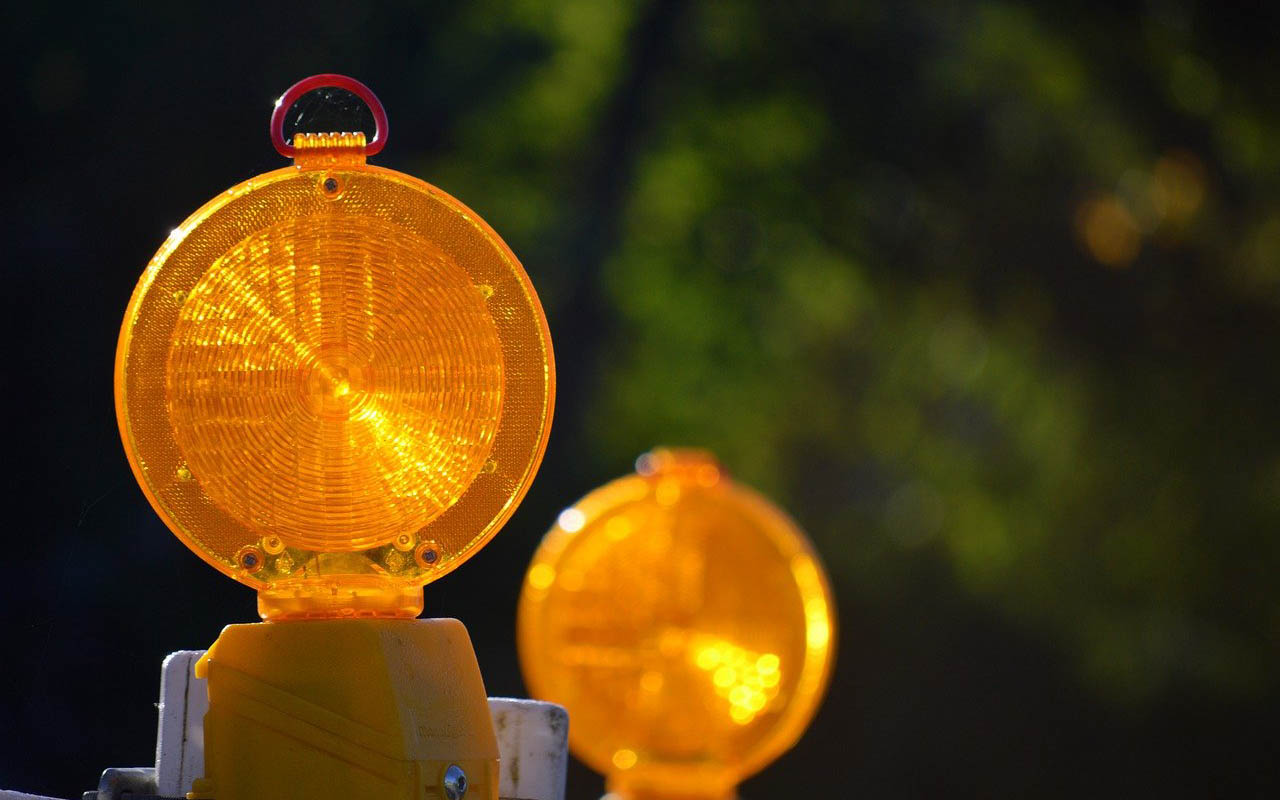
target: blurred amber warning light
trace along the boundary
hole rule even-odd
[[[566,706],[572,720],[568,740],[577,756],[608,777],[609,790],[624,800],[651,798],[731,798],[740,780],[765,766],[798,740],[821,701],[834,659],[834,603],[824,570],[803,533],[782,511],[755,492],[731,480],[708,453],[685,450],[657,450],[638,459],[637,472],[595,490],[564,511],[541,544],[528,571],[519,604],[518,641],[522,667],[533,696]]]

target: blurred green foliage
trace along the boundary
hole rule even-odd
[[[462,2],[311,0],[306,5],[258,3],[12,3],[4,8],[12,143],[6,151],[6,280],[0,313],[12,472],[6,483],[11,568],[0,590],[12,675],[0,697],[0,785],[76,797],[105,766],[136,763],[154,729],[155,668],[165,653],[210,642],[225,623],[255,619],[252,593],[211,571],[166,531],[131,478],[113,418],[110,371],[121,313],[142,268],[173,225],[220,190],[282,163],[265,138],[272,99],[301,76],[329,71],[354,75],[378,91],[392,118],[390,145],[375,161],[430,180],[478,211],[518,253],[546,306],[557,351],[558,401],[548,456],[518,514],[470,566],[427,588],[427,613],[466,620],[491,693],[522,694],[512,621],[521,578],[539,538],[561,509],[657,444],[711,447],[737,476],[774,497],[811,533],[832,574],[840,610],[839,655],[827,701],[799,746],[745,785],[742,796],[1001,797],[1276,796],[1272,735],[1279,717],[1280,382],[1274,356],[1280,324],[1280,9],[1196,0],[1115,0],[1105,3],[885,0],[473,0]],[[573,766],[571,797],[598,798],[600,780]]]
[[[548,289],[553,320],[582,312],[574,302],[601,302],[602,337],[586,349],[602,379],[590,391],[585,433],[598,464],[616,464],[656,443],[706,445],[740,475],[794,509],[853,598],[893,593],[922,559],[944,558],[963,588],[1028,629],[1047,631],[1099,688],[1139,702],[1173,682],[1247,694],[1273,685],[1280,474],[1270,348],[1280,291],[1276,114],[1258,98],[1271,70],[1226,51],[1205,51],[1186,15],[1170,3],[1131,20],[1047,14],[1005,3],[939,4],[600,3],[577,0],[555,4],[475,3],[466,10],[459,52],[511,48],[515,39],[535,43],[532,63],[514,70],[461,123],[453,152],[422,169],[463,197],[484,197],[487,211]],[[586,254],[563,251],[564,242],[582,243],[580,166],[609,158],[618,220]],[[600,148],[622,116],[630,133],[622,147]],[[893,69],[871,77],[861,60]]]

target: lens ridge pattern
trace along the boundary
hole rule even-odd
[[[143,492],[169,528],[198,555],[237,581],[278,594],[328,592],[332,586],[420,586],[451,572],[492,538],[519,505],[539,465],[547,443],[555,394],[554,360],[546,318],[528,276],[503,240],[471,210],[444,192],[411,176],[370,164],[281,169],[252,178],[216,196],[175,228],[142,274],[122,324],[116,364],[116,407],[126,453]]]
[[[227,252],[193,289],[180,311],[168,357],[167,392],[175,437],[191,471],[214,502],[246,525],[294,545],[331,551],[373,547],[424,527],[455,502],[482,469],[492,447],[502,400],[502,349],[484,298],[467,274],[434,245],[395,226],[362,216],[291,219],[254,234]]]

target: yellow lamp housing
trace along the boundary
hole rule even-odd
[[[568,743],[578,757],[606,776],[610,791],[621,800],[692,798],[723,800],[734,795],[736,785],[798,741],[821,701],[834,661],[835,607],[825,572],[804,534],[784,513],[755,492],[731,480],[708,453],[688,450],[657,450],[638,459],[636,473],[598,488],[564,511],[537,551],[525,579],[519,605],[518,642],[522,668],[532,695],[566,706],[572,719]]]
[[[497,800],[498,752],[481,676],[466,630],[457,620],[420,620],[424,585],[455,569],[490,540],[518,506],[541,460],[548,437],[554,394],[554,365],[547,322],[530,280],[506,244],[475,213],[433,185],[365,161],[386,142],[386,113],[367,87],[345,76],[319,75],[299,82],[279,100],[272,124],[273,139],[295,164],[242,182],[212,199],[174,230],[144,271],[125,314],[116,357],[115,401],[124,446],[140,486],[159,515],[183,543],[218,570],[257,590],[262,623],[228,626],[195,668],[208,681],[209,709],[203,721],[205,774],[193,785],[192,800],[340,799]],[[300,134],[286,144],[281,127],[284,113],[305,91],[334,85],[354,92],[371,105],[378,129],[370,142],[363,133]]]

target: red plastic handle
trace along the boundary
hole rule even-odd
[[[292,158],[296,152],[295,147],[285,141],[283,133],[284,119],[289,109],[305,94],[318,88],[333,87],[345,89],[358,96],[368,106],[374,117],[375,131],[373,138],[365,144],[365,155],[371,156],[380,152],[385,145],[389,131],[389,124],[385,110],[379,99],[366,85],[348,76],[337,74],[319,74],[302,79],[289,88],[277,101],[270,121],[270,134],[275,149],[284,156]]]

